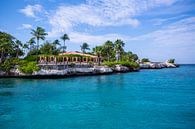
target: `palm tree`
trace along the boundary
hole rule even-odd
[[[52,42],[54,43],[52,43],[55,48],[58,46],[56,45],[60,45],[60,41],[57,39]]]
[[[123,48],[125,44],[122,40],[118,39],[117,39],[114,44],[114,46],[116,53],[116,58],[118,62],[121,58],[121,54],[125,51],[124,50]]]
[[[22,42],[20,40],[16,40],[15,42],[16,52],[16,58],[18,58],[19,54],[19,50],[21,46],[22,48]]]
[[[30,48],[29,47],[28,44],[23,44],[22,48],[24,49],[24,54],[26,50]]]
[[[60,49],[57,48],[58,45],[60,45],[60,41],[57,39],[55,40],[54,40],[52,44],[53,46],[53,54],[58,54],[60,50]]]
[[[86,42],[84,43],[79,47],[81,47],[81,51],[84,53],[86,53],[86,50],[90,50],[89,46]]]
[[[103,47],[101,46],[95,46],[97,47],[93,48],[93,52],[97,55],[98,59],[98,64],[100,67],[101,60],[101,56],[103,49]]]
[[[110,55],[112,55],[112,51],[114,47],[113,43],[112,42],[108,40],[108,41],[105,42],[104,47],[104,48],[106,52],[108,62],[109,60],[110,62]]]
[[[31,33],[34,37],[35,39],[36,37],[37,43],[37,52],[36,53],[37,57],[36,61],[37,59],[37,64],[38,62],[38,53],[39,45],[39,41],[40,39],[43,40],[46,38],[44,37],[48,34],[44,31],[46,30],[40,27],[37,27],[35,31],[33,28]]]
[[[65,42],[66,40],[70,40],[68,35],[66,34],[64,34],[61,38],[64,42],[64,44],[62,48],[63,48],[63,52],[65,52],[66,47],[65,46]]]
[[[31,38],[28,42],[29,46],[30,51],[36,42],[35,41],[35,37]]]

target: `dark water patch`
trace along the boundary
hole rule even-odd
[[[0,96],[13,96],[13,93],[8,91],[1,92],[0,90]]]
[[[13,79],[0,79],[0,89],[3,88],[14,88],[15,86],[15,80]]]

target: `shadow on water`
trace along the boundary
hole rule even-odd
[[[13,96],[13,93],[9,91],[3,91],[5,92],[0,92],[0,96]]]
[[[14,88],[15,86],[15,79],[0,79],[0,89],[3,88]]]

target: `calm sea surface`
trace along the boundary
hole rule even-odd
[[[18,79],[0,79],[0,129],[132,129],[195,129],[195,65],[182,65],[180,68],[155,70],[143,70],[139,72],[131,73],[98,76],[69,78],[64,79],[42,80]]]

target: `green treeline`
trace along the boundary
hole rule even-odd
[[[36,29],[32,29],[31,32],[32,37],[25,43],[23,43],[19,40],[10,34],[4,32],[0,32],[0,71],[3,71],[9,73],[11,69],[18,67],[21,72],[32,74],[31,73],[40,69],[37,65],[38,61],[38,56],[41,55],[57,55],[62,52],[66,52],[67,47],[66,42],[67,40],[71,40],[68,35],[69,34],[64,34],[58,39],[57,39],[53,41],[49,41],[45,40],[47,35],[45,29],[41,27],[37,27]],[[85,42],[80,45],[81,52],[90,54],[95,55],[102,58],[103,64],[104,65],[111,66],[119,64],[121,65],[133,67],[135,67],[136,68],[140,66],[135,62],[139,59],[136,54],[130,51],[126,51],[124,50],[125,44],[122,40],[118,39],[117,40],[113,42],[108,40],[102,45],[97,46],[91,49],[90,48],[89,44]],[[40,44],[40,41],[42,41],[42,44]]]

